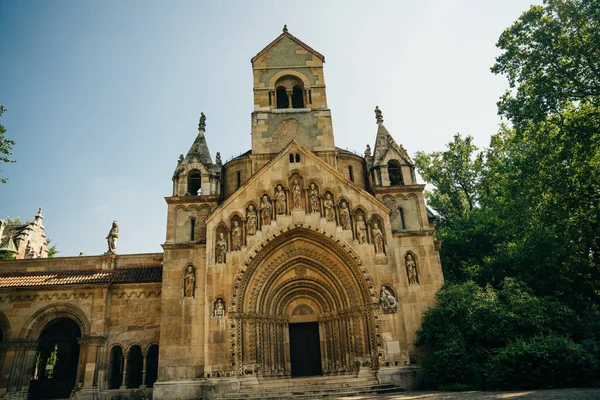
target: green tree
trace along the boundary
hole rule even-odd
[[[478,200],[478,185],[481,177],[483,162],[483,153],[475,153],[478,149],[473,143],[473,139],[470,135],[463,139],[461,135],[457,133],[452,142],[448,143],[446,151],[427,154],[422,152],[416,152],[415,162],[423,179],[435,186],[437,190],[427,194],[429,204],[437,210],[444,219],[465,216],[473,210]]]
[[[16,161],[10,159],[15,142],[5,137],[5,133],[7,132],[6,128],[0,123],[0,162],[11,163]],[[6,110],[3,105],[0,105],[0,118]],[[0,175],[0,183],[6,183],[8,178],[2,178]],[[2,171],[0,169],[0,174]]]
[[[533,6],[520,17],[512,26],[505,30],[496,44],[502,52],[492,69],[493,73],[506,75],[511,89],[501,99],[498,104],[500,113],[505,116],[517,127],[530,122],[542,122],[550,115],[559,114],[574,107],[591,106],[597,110],[600,105],[600,2],[596,0],[545,0],[543,5]]]

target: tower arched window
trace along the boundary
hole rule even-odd
[[[191,171],[188,175],[188,192],[187,190],[188,195],[197,196],[195,195],[200,195],[199,190],[200,192],[201,186],[201,175],[199,171]]]
[[[293,87],[292,94],[292,107],[295,108],[304,108],[304,96],[303,89],[298,85],[297,85]]]
[[[402,178],[402,174],[400,165],[397,161],[393,160],[392,160],[388,162],[388,170],[390,185],[403,185],[404,183]]]
[[[280,109],[289,108],[289,100],[287,94],[286,88],[283,86],[281,86],[276,88],[276,100],[277,108]]]

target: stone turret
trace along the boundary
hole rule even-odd
[[[23,224],[8,224],[5,220],[0,221],[0,251],[6,251],[15,254],[15,259],[23,259],[44,258],[48,258],[47,239],[42,221],[43,221],[42,208],[40,208],[33,221]]]

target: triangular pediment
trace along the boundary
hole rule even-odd
[[[402,161],[402,164],[413,165],[413,163],[405,149],[400,145],[398,145],[392,136],[381,122],[378,128],[373,155],[373,166],[378,166],[383,164],[387,164],[388,161],[394,159]]]
[[[339,196],[359,198],[362,206],[376,210],[383,215],[387,215],[390,211],[383,203],[366,191],[357,186],[329,164],[308,150],[298,142],[294,140],[289,143],[275,158],[261,168],[232,195],[215,210],[207,220],[207,225],[215,218],[221,218],[224,210],[232,211],[240,208],[240,204],[244,204],[251,200],[258,200],[257,193],[270,193],[278,183],[285,183],[289,177],[290,163],[288,157],[290,153],[299,154],[305,166],[311,163],[315,166],[311,169],[319,171],[317,176],[303,176],[308,181],[315,178],[321,181],[335,181],[342,184],[345,193],[334,193]],[[282,171],[281,177],[274,171]]]
[[[318,58],[323,62],[325,62],[324,56],[288,32],[284,32],[266,46],[254,56],[251,60],[252,64],[254,62],[272,49],[279,43],[286,38],[291,40],[303,48],[310,53]]]

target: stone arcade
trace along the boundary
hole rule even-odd
[[[258,387],[278,379],[303,376],[343,376],[350,380],[368,377],[381,383],[397,383],[406,375],[414,375],[416,355],[414,340],[423,312],[432,305],[443,280],[432,218],[423,201],[424,186],[416,182],[413,162],[385,128],[381,109],[375,108],[377,128],[373,153],[368,145],[363,157],[336,147],[323,72],[324,57],[285,30],[253,58],[254,103],[251,150],[223,165],[217,152],[214,164],[206,142],[207,116],[201,114],[197,136],[186,156],[180,156],[173,178],[173,195],[166,198],[168,209],[164,253],[117,255],[118,227],[116,221],[107,237],[109,252],[99,256],[32,259],[2,262],[0,276],[0,398],[116,397],[134,389],[152,391],[155,399],[215,397],[249,387]]]

